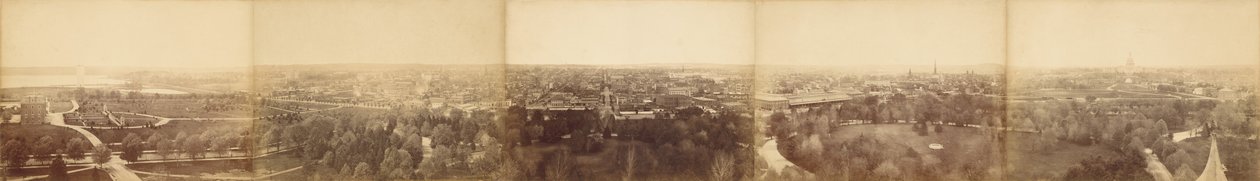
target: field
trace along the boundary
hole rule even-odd
[[[303,165],[302,160],[291,155],[291,151],[251,160],[227,160],[199,161],[172,163],[150,163],[127,165],[130,169],[147,172],[184,175],[211,176],[238,177],[252,177],[286,170],[298,167]],[[301,174],[302,170],[279,175],[268,179],[285,180],[286,176],[303,176],[291,174]],[[141,175],[143,177],[151,177],[153,176]]]
[[[156,100],[150,103],[132,103],[113,101],[107,101],[110,111],[140,113],[170,118],[233,118],[256,117],[281,114],[286,112],[269,108],[265,108],[248,105],[234,105],[235,109],[222,111],[208,111],[203,108],[204,104],[194,100]],[[258,110],[259,115],[254,115],[255,110]]]
[[[1171,98],[1165,94],[1154,95],[1150,94],[1137,94],[1101,89],[1077,89],[1073,90],[1063,89],[1058,89],[1054,90],[1040,90],[1021,93],[1015,95],[1036,98],[1046,97],[1055,98],[1064,98],[1083,99],[1089,96],[1093,96],[1099,98]]]
[[[67,128],[50,125],[32,125],[10,124],[0,125],[0,138],[9,139],[25,139],[28,143],[33,142],[43,136],[50,136],[55,140],[67,140],[75,138],[83,138],[83,136],[71,129]]]
[[[1058,142],[1054,150],[1043,152],[1025,144],[1033,144],[1032,139],[1036,137],[1033,133],[1007,132],[1006,152],[995,152],[991,155],[970,155],[985,149],[999,148],[1002,143],[986,143],[984,136],[975,128],[945,126],[944,132],[938,133],[934,132],[926,136],[920,136],[911,130],[911,125],[905,124],[892,125],[888,124],[878,125],[857,125],[840,127],[833,130],[832,135],[840,139],[851,139],[863,135],[884,141],[908,146],[918,152],[941,156],[943,161],[952,160],[946,156],[953,155],[954,160],[965,160],[969,157],[1006,157],[1007,168],[1005,175],[1007,180],[1029,180],[1048,179],[1053,180],[1063,175],[1071,167],[1078,164],[1082,160],[1096,155],[1105,156],[1114,155],[1114,153],[1099,146],[1080,146],[1066,142]],[[944,150],[930,150],[928,145],[933,143],[943,144]]]
[[[23,88],[8,88],[0,89],[0,96],[7,100],[8,99],[17,100],[28,95],[42,95],[48,97],[54,97],[63,94],[67,94],[67,95],[74,92],[75,88],[57,87],[27,87]]]
[[[4,170],[8,179],[13,179],[21,177],[48,175],[50,170],[47,168],[35,168],[33,169],[22,169],[21,171],[11,170]],[[92,169],[81,171],[80,172],[70,173],[68,180],[82,180],[86,181],[94,179],[93,173],[98,172],[101,181],[106,181],[110,180],[109,176],[105,172]],[[65,170],[70,171],[85,168],[85,166],[70,166]],[[46,177],[42,179],[34,179],[37,181],[48,180]]]
[[[64,112],[69,111],[74,107],[73,103],[68,101],[55,101],[49,103],[49,107],[48,108],[49,112],[54,113]]]
[[[1038,135],[1031,133],[1013,133],[1009,135],[1006,143],[1007,153],[1007,178],[1011,180],[1061,180],[1063,176],[1067,173],[1068,169],[1079,164],[1083,160],[1097,156],[1108,157],[1121,156],[1117,153],[1098,145],[1088,146],[1083,146],[1067,142],[1060,141],[1048,150],[1042,150],[1037,146],[1032,144],[1038,144],[1034,140]]]
[[[120,142],[129,134],[135,133],[143,139],[147,139],[152,133],[161,133],[168,139],[172,139],[182,131],[189,135],[199,134],[208,130],[224,130],[222,129],[234,130],[234,132],[244,132],[251,128],[250,122],[246,121],[174,121],[157,128],[122,129],[120,130],[98,130],[88,129],[105,143],[115,143]]]
[[[1221,161],[1225,164],[1227,178],[1231,180],[1253,180],[1260,179],[1260,165],[1255,160],[1260,159],[1260,144],[1251,139],[1250,141],[1238,138],[1218,137],[1218,149]],[[1204,137],[1197,137],[1188,139],[1180,143],[1180,147],[1186,150],[1192,161],[1187,166],[1197,173],[1201,173],[1206,164],[1210,149],[1210,141]],[[1170,170],[1177,169],[1178,166],[1168,166]]]

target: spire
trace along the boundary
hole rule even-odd
[[[933,74],[937,74],[938,73],[937,70],[937,60],[934,59],[933,72]]]
[[[1135,63],[1132,57],[1132,53],[1130,52],[1127,59],[1126,66],[1135,66]]]

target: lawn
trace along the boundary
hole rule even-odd
[[[11,124],[0,125],[0,137],[6,140],[13,139],[25,139],[29,143],[31,143],[43,136],[50,136],[55,140],[59,140],[64,141],[75,138],[82,138],[86,139],[82,135],[71,129],[67,128],[50,125],[33,125]]]
[[[69,101],[53,101],[55,102],[50,102],[49,105],[48,110],[52,113],[57,113],[69,111],[74,107],[73,103]]]
[[[1250,141],[1238,138],[1218,137],[1218,149],[1221,161],[1225,164],[1227,178],[1231,180],[1255,180],[1260,177],[1260,170],[1257,170],[1258,166],[1256,160],[1260,158],[1260,144],[1252,140]],[[1210,149],[1210,141],[1205,137],[1197,137],[1188,139],[1178,143],[1180,147],[1186,151],[1190,157],[1192,163],[1187,165],[1191,169],[1200,174],[1206,164]],[[1169,170],[1176,169],[1179,166],[1169,166]]]
[[[248,105],[234,105],[235,109],[220,111],[208,111],[203,108],[203,104],[195,100],[176,100],[156,100],[152,102],[131,103],[127,102],[109,101],[105,102],[108,106],[110,111],[140,113],[170,118],[192,118],[196,117],[203,118],[233,118],[256,117],[287,113],[282,111],[258,106]]]
[[[1007,170],[1006,174],[1008,180],[1061,180],[1070,168],[1077,165],[1083,160],[1096,156],[1111,157],[1120,155],[1114,151],[1105,148],[1099,145],[1083,146],[1063,141],[1059,141],[1048,150],[1041,150],[1036,144],[1034,140],[1038,135],[1031,133],[1010,133],[1006,143],[1007,153],[1006,158]]]
[[[250,160],[226,160],[204,161],[197,161],[173,163],[148,163],[127,165],[130,169],[149,172],[158,173],[189,175],[203,175],[245,177],[252,177],[286,170],[302,166],[302,160],[291,155],[291,151]],[[299,170],[293,173],[300,173],[303,171]]]
[[[78,181],[89,181],[93,180],[92,172],[100,173],[100,181],[106,181],[110,180],[110,176],[105,171],[95,170],[86,170],[77,172],[69,173],[69,180]],[[13,178],[33,176],[37,176],[48,175],[48,168],[23,168],[25,169],[20,171],[6,170],[8,178]],[[71,171],[86,167],[87,166],[68,166],[65,171]],[[34,181],[41,181],[48,180],[48,178],[44,177]],[[0,178],[0,180],[4,180],[4,178]]]
[[[1102,89],[1077,89],[1073,90],[1063,89],[1057,89],[1053,90],[1040,90],[1021,93],[1016,95],[1031,97],[1041,97],[1064,98],[1085,98],[1089,96],[1093,96],[1099,98],[1169,98],[1168,96],[1160,95],[1138,94],[1120,92]]]
[[[207,130],[219,130],[228,129],[238,133],[246,131],[252,128],[250,122],[246,121],[173,121],[165,125],[155,128],[122,129],[118,130],[94,129],[88,129],[104,142],[111,143],[121,142],[128,134],[136,134],[145,140],[154,133],[161,133],[168,139],[172,139],[177,136],[179,132],[184,132],[189,135],[199,134]]]

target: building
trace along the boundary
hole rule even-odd
[[[35,95],[30,96],[26,96],[21,102],[20,109],[22,124],[48,124],[47,120],[44,120],[48,113],[48,101],[46,97]]]
[[[674,95],[691,95],[698,91],[697,90],[697,89],[693,87],[672,87],[667,89],[667,94]]]
[[[842,92],[820,92],[818,93],[804,93],[783,95],[769,94],[758,94],[755,99],[757,109],[769,111],[789,110],[795,112],[837,105],[840,103],[853,99],[848,93]]]
[[[781,95],[773,94],[756,94],[754,100],[755,98],[755,105],[757,109],[762,110],[770,111],[777,110],[786,110],[788,107],[788,102],[787,98]]]
[[[1143,69],[1137,66],[1130,53],[1130,54],[1124,66],[1117,68],[1117,72],[1127,75],[1132,75],[1134,74],[1143,72]],[[1127,79],[1126,82],[1130,82],[1130,83],[1134,80],[1130,79]]]

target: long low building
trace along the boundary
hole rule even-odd
[[[806,109],[841,103],[852,99],[853,98],[846,93],[836,92],[822,92],[818,93],[807,93],[780,95],[781,94],[759,94],[755,96],[758,109],[769,110],[773,111],[790,109],[794,110],[799,109]]]

